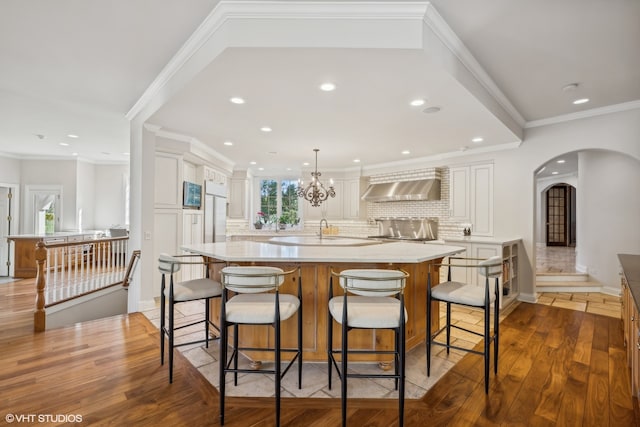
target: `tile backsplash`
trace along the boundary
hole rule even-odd
[[[427,201],[406,201],[374,203],[376,202],[367,202],[367,215],[370,223],[374,218],[387,217],[435,217],[439,218],[438,236],[460,236],[466,224],[449,220],[450,213],[449,200],[449,189],[450,181],[448,168],[428,168],[430,169],[413,170],[369,177],[371,183],[378,183],[413,180],[440,177],[441,181],[441,200]]]

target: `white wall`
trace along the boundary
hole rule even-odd
[[[577,235],[576,260],[579,267],[610,290],[618,290],[620,284],[617,253],[640,253],[640,228],[637,223],[640,218],[640,161],[623,154],[608,151],[588,150],[579,153],[579,179],[581,191],[577,193],[578,230]]]
[[[20,182],[21,168],[22,164],[20,160],[12,158],[4,157],[0,156],[0,183],[8,183],[17,184]]]
[[[126,198],[125,189],[125,185],[129,178],[129,165],[95,165],[95,180],[94,191],[96,196],[95,201],[94,224],[96,229],[107,229],[114,225],[125,225],[125,202]]]
[[[76,160],[22,160],[21,177],[20,181],[22,185],[21,191],[24,192],[25,185],[61,185],[63,188],[63,208],[61,230],[72,230],[77,228],[76,219]],[[26,212],[24,203],[28,203],[23,197],[23,203],[22,212]],[[20,233],[26,232],[21,229]],[[26,223],[22,220],[22,224]]]
[[[87,162],[77,161],[76,190],[76,228],[86,230],[91,230],[95,228],[94,208],[96,199],[94,190],[95,184],[95,165]]]

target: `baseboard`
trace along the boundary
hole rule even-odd
[[[524,302],[530,303],[534,303],[534,305],[537,301],[537,294],[530,294],[521,292],[518,297],[518,300]]]

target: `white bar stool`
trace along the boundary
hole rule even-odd
[[[160,254],[158,261],[158,268],[162,275],[161,284],[161,306],[160,335],[161,365],[164,365],[164,356],[165,336],[168,340],[169,383],[173,381],[173,351],[175,347],[205,342],[208,348],[209,341],[217,338],[209,338],[209,325],[218,330],[210,319],[210,299],[221,297],[222,293],[221,283],[209,278],[209,266],[220,261],[206,261],[197,255],[179,255],[171,256],[167,254]],[[205,319],[196,321],[178,327],[174,327],[174,309],[176,304],[205,299]],[[174,331],[200,323],[204,323],[205,339],[175,344]],[[205,269],[205,277],[174,283],[174,274],[178,273],[182,265],[202,265]],[[168,325],[166,325],[166,308],[168,300]],[[170,275],[168,288],[166,284],[165,275]],[[200,258],[197,262],[192,260]]]
[[[332,318],[341,325],[341,349],[333,350],[333,327],[330,321],[328,325],[328,384],[331,389],[332,366],[335,368],[341,381],[341,395],[342,425],[346,427],[347,395],[347,378],[393,378],[399,395],[399,425],[403,426],[405,373],[405,326],[407,314],[404,304],[404,290],[408,273],[400,270],[372,269],[349,269],[339,273],[331,272],[328,308],[328,319]],[[353,329],[389,329],[394,331],[395,338],[394,351],[377,350],[348,350],[348,332]],[[348,372],[348,354],[392,354],[394,358],[394,374],[360,374]],[[333,296],[333,277],[338,277],[339,283],[344,292],[341,296]],[[334,354],[340,354],[341,362],[339,367]]]
[[[427,367],[427,377],[430,373],[431,344],[446,347],[448,355],[451,348],[484,356],[485,393],[488,394],[489,383],[490,345],[493,340],[494,346],[494,373],[497,374],[498,366],[499,326],[499,278],[502,274],[502,257],[495,256],[481,261],[476,258],[450,257],[449,263],[433,265],[435,267],[446,266],[448,270],[447,281],[436,285],[432,289],[431,269],[430,265],[428,276],[427,305],[427,336],[426,345]],[[484,312],[484,333],[479,333],[451,323],[451,304],[457,304],[472,307],[481,308]],[[482,352],[472,349],[462,347],[451,344],[450,328],[455,328],[484,338],[484,348]],[[460,268],[477,270],[485,279],[484,285],[476,285],[458,282],[451,280],[451,268]],[[431,301],[441,301],[446,303],[446,324],[435,333],[431,333]],[[494,334],[490,334],[490,324],[491,304],[494,304]],[[446,331],[446,342],[440,342],[435,339],[442,331]],[[495,278],[495,290],[490,291],[490,278]]]
[[[281,379],[297,359],[298,363],[298,385],[301,389],[302,375],[302,320],[301,281],[300,268],[284,272],[281,268],[263,266],[230,266],[221,270],[221,282],[224,289],[222,297],[220,320],[221,341],[220,346],[220,387],[220,425],[224,424],[224,406],[226,382],[226,373],[234,372],[234,385],[237,385],[238,373],[273,373],[275,380],[276,425],[280,426],[280,407]],[[240,347],[238,343],[239,330],[238,325],[271,325],[275,332],[274,346],[266,348]],[[240,351],[274,351],[274,370],[238,369],[238,357]],[[297,313],[297,348],[281,348],[281,322],[286,320]],[[279,289],[287,276],[292,276],[297,272],[297,296],[279,293]],[[234,326],[233,349],[230,359],[228,355],[228,326]],[[294,356],[288,363],[283,371],[281,367],[281,352],[293,352]],[[234,296],[228,298],[228,291],[235,292]]]

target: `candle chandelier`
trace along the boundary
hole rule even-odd
[[[319,149],[312,150],[315,152],[315,171],[311,172],[312,178],[311,182],[305,187],[303,181],[300,181],[297,191],[298,196],[310,202],[312,206],[317,207],[330,196],[331,197],[335,197],[335,192],[332,179],[330,182],[330,186],[327,190],[321,182],[319,178],[321,174],[317,169],[317,158]]]

